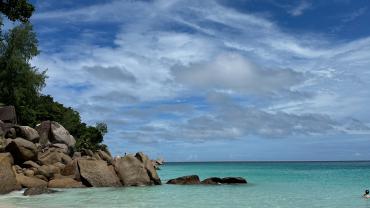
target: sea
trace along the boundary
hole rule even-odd
[[[47,208],[78,207],[101,208],[117,207],[128,208],[370,208],[370,201],[361,197],[365,189],[370,189],[370,162],[198,162],[196,163],[166,163],[158,172],[164,184],[160,186],[142,187],[103,188],[67,189],[54,194],[34,196],[22,196],[22,192],[18,191],[5,195],[0,196],[0,208]],[[167,180],[181,176],[197,174],[202,179],[212,176],[216,177],[239,176],[247,179],[248,185],[165,185]]]

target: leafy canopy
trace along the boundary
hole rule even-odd
[[[4,14],[12,21],[20,20],[22,22],[26,23],[31,16],[34,11],[34,6],[31,4],[26,0],[0,0],[0,12]]]
[[[30,60],[38,54],[38,42],[34,31],[30,23],[24,23],[15,27],[8,32],[4,33],[0,32],[0,103],[7,105],[11,105],[15,106],[19,123],[23,125],[34,126],[44,120],[51,120],[59,122],[62,125],[76,138],[76,149],[79,150],[83,148],[95,150],[107,148],[102,143],[103,137],[107,132],[107,125],[103,123],[99,123],[95,126],[89,126],[82,122],[79,113],[71,108],[57,102],[49,95],[44,95],[40,92],[45,85],[46,75],[46,71],[40,71],[35,67],[30,64]]]

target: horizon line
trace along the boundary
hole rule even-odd
[[[255,160],[247,160],[227,161],[229,160],[224,161],[220,160],[221,161],[165,161],[165,163],[234,163],[244,163],[242,162],[249,163],[285,163],[304,162],[308,163],[310,162],[314,163],[315,162],[370,162],[370,160],[270,160],[259,160],[261,161]]]

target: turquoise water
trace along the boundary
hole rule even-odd
[[[145,207],[156,208],[206,208],[210,207],[235,208],[321,208],[370,208],[370,200],[361,199],[361,195],[364,190],[370,187],[370,162],[318,162],[304,163],[299,162],[295,163],[169,163],[162,167],[159,173],[163,181],[180,176],[192,174],[198,174],[202,179],[212,176],[243,176],[250,182],[246,185],[231,185],[209,186],[195,185],[189,186],[167,185],[148,187],[109,188],[73,189],[63,191],[57,194],[28,197],[21,196],[21,192],[15,192],[0,197],[0,207],[56,208],[61,207],[118,207],[141,208]]]

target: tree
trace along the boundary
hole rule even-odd
[[[99,132],[104,136],[108,131],[108,128],[106,123],[104,123],[100,122],[96,124],[96,127]]]
[[[107,134],[107,125],[104,123],[99,123],[94,127],[90,126],[86,126],[81,129],[85,129],[84,130],[78,140],[77,139],[76,148],[78,150],[85,149],[89,149],[94,150],[107,148],[105,146],[101,144],[103,141],[103,137],[106,132]]]
[[[20,122],[34,125],[37,116],[37,112],[35,110],[35,105],[40,94],[40,91],[45,84],[46,74],[45,76],[45,71],[40,72],[30,64],[30,59],[38,54],[36,34],[34,33],[30,24],[26,23],[15,27],[3,35],[0,47],[0,69],[1,67],[0,76],[0,102],[9,105],[13,105],[16,107],[18,116]]]
[[[25,23],[31,17],[33,12],[34,12],[34,6],[31,4],[26,0],[0,0],[0,12],[1,12],[7,16],[11,21],[14,21],[19,20]]]

